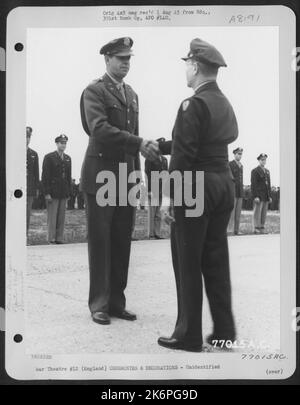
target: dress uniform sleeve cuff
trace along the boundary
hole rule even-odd
[[[131,155],[136,156],[138,153],[142,142],[142,138],[135,135],[129,134],[125,143],[125,152]]]

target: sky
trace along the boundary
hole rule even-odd
[[[155,139],[162,136],[170,140],[178,108],[185,98],[192,96],[193,91],[186,86],[185,71],[185,64],[180,58],[188,53],[190,41],[197,37],[213,44],[222,54],[228,66],[219,70],[218,85],[230,101],[235,111],[239,127],[239,138],[229,146],[229,159],[233,158],[232,150],[238,146],[243,146],[244,184],[250,184],[250,172],[258,163],[256,158],[262,152],[268,154],[267,166],[271,173],[271,184],[279,187],[279,77],[278,64],[279,56],[277,27],[209,27],[139,27],[101,28],[75,28],[27,29],[27,124],[33,128],[33,133],[30,147],[38,152],[41,168],[44,155],[56,149],[54,138],[63,132],[69,139],[66,152],[72,159],[72,177],[79,181],[81,167],[88,141],[88,137],[83,130],[81,123],[79,104],[81,93],[91,81],[102,76],[105,72],[105,65],[103,56],[99,54],[99,49],[110,40],[118,37],[129,36],[134,40],[130,72],[124,80],[133,87],[139,97],[140,115],[140,136],[146,139]]]

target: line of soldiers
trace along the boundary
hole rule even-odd
[[[70,185],[71,167],[71,158],[67,155],[64,152],[68,139],[66,135],[61,135],[55,139],[57,150],[45,156],[43,164],[42,181],[39,180],[39,160],[37,152],[30,148],[29,145],[33,130],[29,125],[26,129],[27,151],[27,236],[29,230],[31,211],[34,199],[38,198],[42,194],[44,203],[48,213],[47,224],[48,222],[48,239],[49,243],[62,244],[65,219],[66,201],[67,203],[67,209],[75,209],[75,203],[77,198],[77,205],[78,209],[84,209],[84,197],[82,192],[73,178]],[[157,162],[152,162],[146,158],[145,165],[146,179],[148,180],[146,184],[149,200],[158,200],[159,204],[155,206],[149,206],[148,211],[148,235],[149,239],[163,239],[160,235],[161,231],[161,219],[160,210],[162,199],[162,187],[159,188],[159,195],[155,195],[151,188],[151,175],[152,171],[160,171],[168,169],[168,163],[166,158],[162,156],[161,160]]]
[[[253,225],[255,234],[263,234],[267,233],[265,226],[268,208],[272,201],[271,193],[272,194],[270,175],[270,171],[266,168],[267,154],[261,153],[257,158],[259,165],[251,171],[251,196],[253,200]],[[243,199],[244,195],[243,174],[243,167],[241,160],[243,152],[242,148],[239,147],[234,150],[233,149],[234,159],[229,163],[235,184],[235,189],[234,208],[233,208],[228,226],[228,233],[238,235],[242,234],[239,230]]]
[[[46,203],[47,210],[48,242],[51,244],[62,244],[64,231],[66,203],[71,194],[71,157],[65,153],[66,146],[68,139],[67,135],[62,134],[55,138],[56,150],[45,155],[43,162],[41,184]],[[29,146],[33,130],[31,127],[26,127],[27,155],[27,237],[29,228],[31,211],[34,198],[38,197],[39,185],[39,166],[38,153],[32,150]]]

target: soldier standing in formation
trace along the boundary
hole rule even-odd
[[[259,164],[256,168],[252,170],[251,175],[251,190],[254,206],[253,214],[254,228],[254,234],[266,233],[265,226],[266,218],[267,214],[268,206],[272,201],[271,196],[271,187],[270,174],[269,170],[265,168],[267,156],[267,154],[261,153],[257,158]]]
[[[234,178],[235,186],[235,191],[234,208],[232,211],[229,223],[228,230],[229,233],[234,233],[236,236],[241,234],[239,230],[243,199],[243,166],[241,160],[243,152],[243,148],[237,147],[233,152],[234,156],[233,160],[228,163],[231,169],[232,174]]]
[[[71,188],[70,199],[69,197],[67,205],[69,210],[74,210],[75,208],[75,203],[77,195],[77,186],[75,182],[75,179],[72,179]]]
[[[167,222],[172,222],[171,233],[172,257],[177,289],[178,313],[175,329],[171,337],[160,337],[157,344],[170,349],[180,349],[190,351],[201,351],[203,342],[202,331],[202,274],[204,280],[214,326],[212,335],[208,337],[208,343],[216,341],[216,345],[222,345],[221,340],[230,341],[235,340],[235,328],[231,304],[231,290],[228,247],[227,240],[227,227],[234,204],[234,184],[228,161],[228,144],[236,140],[238,133],[237,121],[232,107],[228,100],[218,87],[216,80],[219,66],[227,66],[220,52],[213,46],[199,39],[194,39],[190,45],[190,51],[185,60],[188,86],[193,88],[195,94],[180,105],[172,135],[173,143],[169,171],[204,171],[204,213],[198,217],[185,217],[186,206],[174,206],[174,212],[163,203],[162,211]],[[170,142],[162,142],[159,147],[164,155],[170,151]]]
[[[146,158],[157,159],[159,154],[158,143],[153,141],[147,141],[138,136],[138,97],[131,87],[122,81],[129,71],[133,42],[130,37],[116,39],[103,46],[99,53],[105,57],[106,73],[103,77],[92,82],[83,92],[80,103],[82,124],[85,131],[89,136],[89,142],[82,168],[80,189],[85,193],[85,200],[87,216],[88,245],[90,278],[89,305],[93,321],[100,324],[110,324],[112,316],[131,321],[136,320],[136,315],[126,309],[126,300],[124,292],[127,282],[131,243],[131,238],[134,210],[132,206],[128,204],[124,206],[118,203],[121,196],[118,191],[119,187],[119,178],[140,169],[139,152]],[[108,170],[114,174],[116,179],[116,204],[107,203],[103,206],[99,205],[96,199],[97,192],[103,183],[96,183],[97,174]],[[119,163],[127,163],[126,173],[119,173]],[[136,184],[132,183],[125,192],[127,199],[129,189]]]
[[[163,239],[160,234],[161,232],[161,215],[160,210],[162,202],[162,190],[161,183],[159,186],[158,195],[153,194],[157,191],[151,189],[151,177],[153,171],[160,172],[168,169],[168,162],[166,157],[162,156],[160,160],[154,162],[147,159],[145,161],[146,187],[147,187],[149,204],[148,209],[148,235],[149,239]]]
[[[46,155],[43,162],[42,182],[47,206],[47,210],[48,216],[47,220],[48,226],[48,242],[51,244],[62,244],[63,242],[64,227],[65,221],[66,202],[71,192],[71,157],[64,153],[68,139],[66,135],[63,134],[55,138],[55,142],[57,146],[57,150]]]
[[[27,228],[27,238],[28,234],[30,223],[31,210],[34,198],[38,197],[39,179],[39,165],[38,154],[33,150],[29,147],[31,136],[33,131],[31,127],[27,126],[26,129],[27,154],[26,168],[27,176],[27,223],[26,222]]]
[[[77,191],[77,208],[79,209],[83,209],[85,208],[84,203],[84,194],[81,190],[80,187],[80,183],[81,179],[79,179],[79,185],[78,183],[76,187]]]

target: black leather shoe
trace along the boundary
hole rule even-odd
[[[56,244],[64,244],[64,242],[60,241],[55,241]]]
[[[169,349],[176,350],[182,350],[194,352],[201,352],[202,350],[202,344],[200,345],[191,345],[184,342],[178,340],[174,338],[161,337],[157,340],[159,345]]]
[[[137,318],[137,316],[133,313],[129,311],[125,310],[121,310],[123,311],[111,311],[110,314],[111,316],[119,318],[125,320],[131,321],[135,321]]]
[[[163,237],[156,235],[155,234],[154,239],[159,240],[165,239]]]
[[[104,312],[96,312],[92,314],[92,317],[93,321],[99,324],[106,325],[110,324],[110,318],[108,314]]]

